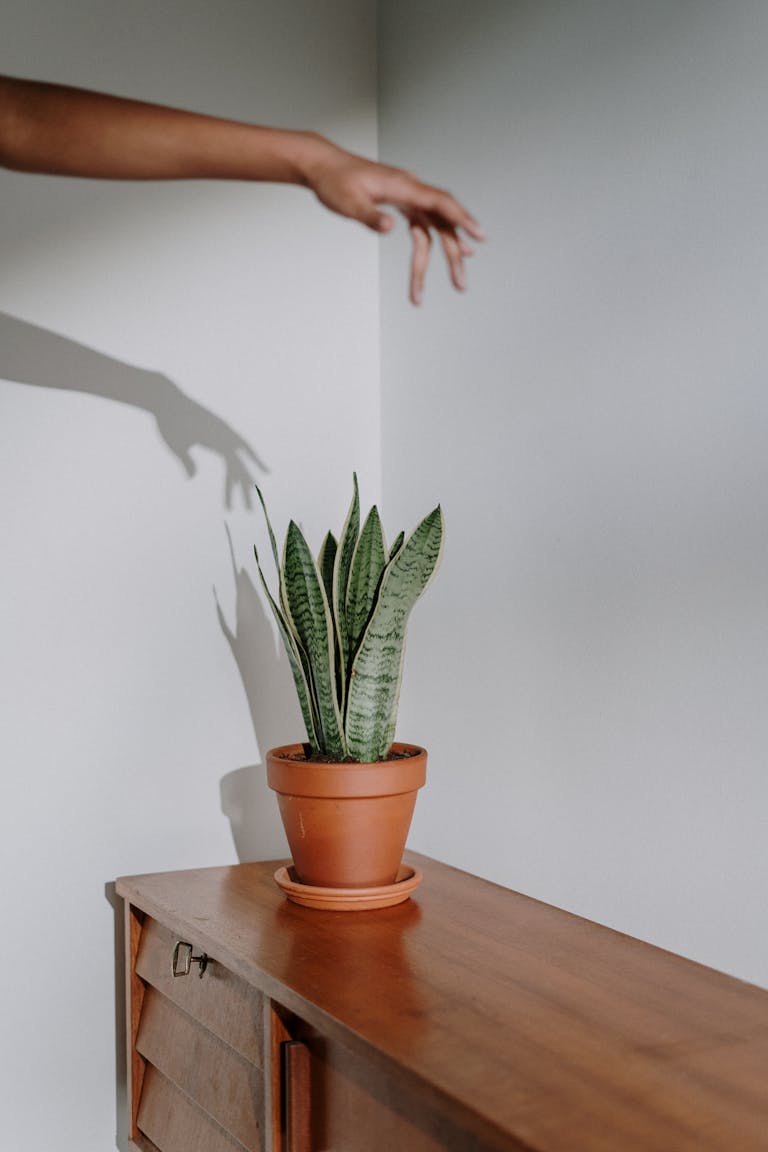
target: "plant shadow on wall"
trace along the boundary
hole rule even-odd
[[[233,628],[227,623],[215,588],[216,609],[220,626],[238,668],[245,692],[258,745],[262,753],[280,743],[286,732],[301,732],[303,727],[290,668],[258,592],[247,570],[237,566],[231,535],[227,529],[235,588],[235,619]],[[233,770],[222,778],[220,786],[222,810],[230,822],[238,859],[242,862],[270,858],[287,858],[290,854],[272,794],[268,786],[263,762]]]
[[[193,477],[197,470],[190,450],[196,446],[204,447],[221,457],[225,467],[225,505],[231,508],[233,492],[238,488],[247,506],[251,507],[253,478],[248,464],[265,474],[268,470],[251,445],[223,419],[188,396],[171,380],[160,372],[144,369],[101,353],[87,346],[21,319],[0,312],[0,378],[27,385],[93,395],[142,409],[154,416],[160,436],[171,453],[180,461],[188,476]]]

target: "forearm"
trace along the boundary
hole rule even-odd
[[[0,77],[0,166],[32,173],[126,180],[204,179],[278,182],[305,185],[327,209],[359,222],[381,235],[391,230],[396,219],[381,206],[393,205],[407,221],[413,238],[409,295],[414,303],[420,302],[433,232],[440,239],[455,288],[465,288],[464,258],[473,253],[463,233],[476,240],[485,239],[479,224],[451,194],[421,181],[412,173],[354,155],[316,133],[273,129],[58,85]]]
[[[0,77],[0,165],[20,171],[108,179],[150,180],[204,178],[308,184],[307,171],[320,154],[335,147],[316,134],[266,128],[63,86]]]

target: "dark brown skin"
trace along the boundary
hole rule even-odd
[[[324,206],[383,235],[393,229],[396,218],[381,206],[393,206],[406,220],[412,236],[409,293],[412,303],[420,304],[434,235],[439,238],[454,288],[466,289],[465,260],[474,251],[465,237],[481,242],[485,235],[476,220],[450,193],[424,183],[409,172],[349,153],[317,133],[268,128],[63,86],[0,76],[0,166],[30,173],[122,180],[210,179],[277,182],[307,186]]]

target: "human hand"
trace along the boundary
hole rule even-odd
[[[465,259],[475,252],[462,233],[477,241],[485,240],[485,234],[476,220],[450,193],[424,183],[408,171],[371,161],[343,150],[321,138],[315,138],[315,154],[306,167],[307,182],[321,203],[333,211],[359,221],[380,234],[389,233],[396,223],[392,214],[381,210],[381,205],[390,205],[397,209],[408,222],[412,240],[409,293],[411,303],[421,304],[425,276],[429,261],[434,233],[438,236],[447,262],[450,278],[455,288],[462,291],[466,288]]]
[[[439,237],[448,265],[451,281],[459,291],[466,287],[464,260],[474,252],[466,237],[479,241],[486,237],[475,218],[449,193],[427,184],[408,171],[372,161],[348,152],[314,132],[276,130],[80,89],[0,76],[0,165],[23,171],[107,179],[223,179],[300,183],[310,187],[325,206],[382,234],[392,230],[396,219],[380,206],[391,205],[406,218],[411,232],[410,297],[413,304],[420,304],[434,233]]]

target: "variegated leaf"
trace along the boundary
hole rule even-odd
[[[254,553],[262,586],[277,623],[278,627],[289,661],[309,742],[314,754],[321,751],[317,732],[316,711],[307,678],[308,663],[306,655],[301,648],[298,641],[291,631],[282,610],[271,595],[260,564],[258,553],[254,546]]]
[[[338,701],[340,710],[344,712],[346,691],[346,671],[348,664],[347,632],[345,614],[346,595],[352,559],[358,537],[360,520],[360,506],[357,476],[353,472],[353,496],[341,535],[334,563],[332,609],[336,632],[339,660],[341,693]]]
[[[347,639],[347,668],[351,662],[370,617],[373,605],[386,564],[385,542],[378,509],[373,505],[364,523],[353,555],[346,595],[345,616]]]
[[[292,520],[288,528],[283,555],[282,578],[283,595],[288,622],[307,653],[315,697],[317,701],[321,743],[328,754],[341,757],[347,755],[336,691],[336,681],[333,625],[325,591],[313,557],[297,524]]]
[[[402,547],[405,538],[405,534],[402,530],[395,540],[389,553],[388,562],[391,562],[395,557]]]
[[[330,607],[333,600],[333,575],[334,565],[338,544],[330,530],[325,537],[318,556],[317,565]]]
[[[268,531],[275,566],[278,572],[280,571],[280,566],[277,546],[275,537],[270,520],[263,495],[259,486],[254,484],[262,508]]]
[[[385,757],[393,739],[401,684],[406,626],[413,606],[432,580],[441,560],[444,532],[442,512],[439,506],[421,522],[385,571],[372,615],[352,665],[345,724],[347,744],[350,756],[365,763]]]
[[[332,616],[333,618],[333,572],[338,543],[330,530],[325,537],[319,553],[317,563]],[[341,701],[344,695],[343,678],[346,674],[346,669],[342,667],[335,620],[333,622],[336,696],[337,701]]]

